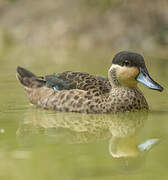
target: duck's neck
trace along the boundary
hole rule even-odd
[[[112,87],[110,92],[109,95],[109,102],[111,102],[111,107],[115,109],[116,113],[118,111],[130,111],[144,109],[148,109],[148,105],[142,93],[137,86],[137,83],[136,83],[129,81],[130,82],[124,81],[120,81],[117,75],[117,70],[115,65],[114,65],[110,68],[109,72],[108,77]]]

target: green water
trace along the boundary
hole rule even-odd
[[[38,109],[29,104],[22,88],[15,78],[15,70],[17,65],[22,65],[36,72],[43,74],[54,72],[68,70],[86,71],[95,74],[106,75],[107,68],[110,66],[111,60],[106,57],[99,57],[98,60],[90,60],[86,61],[85,56],[70,55],[70,60],[60,61],[61,57],[45,61],[44,59],[37,61],[27,58],[27,60],[14,60],[10,57],[0,61],[0,98],[1,102],[0,107],[0,179],[5,180],[97,180],[126,179],[124,180],[164,179],[168,179],[168,158],[167,154],[168,144],[168,102],[167,95],[168,61],[160,59],[153,59],[147,62],[149,69],[153,78],[161,83],[165,88],[163,93],[150,90],[140,86],[146,97],[151,110],[149,114],[137,113],[113,115],[104,115],[65,113],[55,112]]]

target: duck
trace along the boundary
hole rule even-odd
[[[150,89],[159,91],[163,91],[163,87],[151,78],[148,72],[143,56],[137,53],[128,51],[121,51],[114,56],[112,61],[112,65],[108,71],[108,77],[106,77],[79,72],[67,71],[60,73],[56,73],[49,75],[41,76],[37,76],[23,67],[18,66],[16,76],[19,81],[24,87],[26,93],[31,104],[41,108],[50,110],[59,111],[69,112],[86,113],[106,113],[129,112],[141,111],[142,110],[148,111],[149,107],[147,102],[142,92],[138,87],[138,82],[144,85]]]

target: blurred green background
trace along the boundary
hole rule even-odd
[[[7,180],[56,180],[108,180],[112,179],[139,180],[144,179],[163,180],[168,178],[168,159],[167,155],[168,141],[168,103],[167,99],[168,59],[168,0],[58,0],[42,0],[38,1],[28,0],[0,0],[0,7],[0,120],[0,179]],[[114,54],[122,50],[128,50],[137,52],[143,55],[151,76],[165,88],[163,93],[153,91],[139,85],[146,97],[151,110],[148,117],[137,114],[119,117],[114,115],[94,115],[63,113],[56,113],[37,109],[30,106],[22,88],[15,78],[16,67],[19,65],[31,70],[39,75],[43,75],[68,70],[79,71],[106,76]],[[145,150],[138,149],[143,142],[151,142],[153,138],[157,139],[158,143],[149,144]]]
[[[78,56],[78,53],[86,56],[86,60],[88,54],[91,60],[95,58],[109,60],[115,52],[122,50],[129,50],[136,51],[145,55],[148,59],[148,56],[161,57],[166,58],[167,54],[168,40],[168,13],[167,9],[168,5],[168,0],[102,0],[47,0],[35,1],[25,0],[1,0],[0,5],[0,61],[11,60],[13,65],[20,64],[27,66],[42,65],[39,61],[48,61],[48,63],[54,63],[59,64],[65,61],[71,61],[72,54],[76,54],[73,56]],[[76,62],[78,58],[74,60]]]

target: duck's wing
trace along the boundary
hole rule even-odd
[[[108,94],[111,88],[111,87],[110,83],[108,79],[101,76],[91,75],[87,73],[76,72],[68,71],[61,73],[54,74],[41,77],[37,76],[31,72],[21,67],[17,67],[17,77],[21,83],[22,84],[26,87],[33,88],[37,88],[41,87],[46,86],[49,88],[52,88],[59,91],[64,90],[68,90],[77,89],[86,91],[90,91],[90,93],[97,95],[104,95]]]
[[[50,87],[54,88],[56,90],[65,90],[78,89],[87,91],[89,90],[96,91],[101,94],[105,94],[109,92],[111,87],[110,83],[108,79],[101,76],[99,76],[91,75],[87,73],[75,72],[70,71],[66,71],[62,73],[61,73],[44,76],[43,78],[45,81],[47,86]]]

